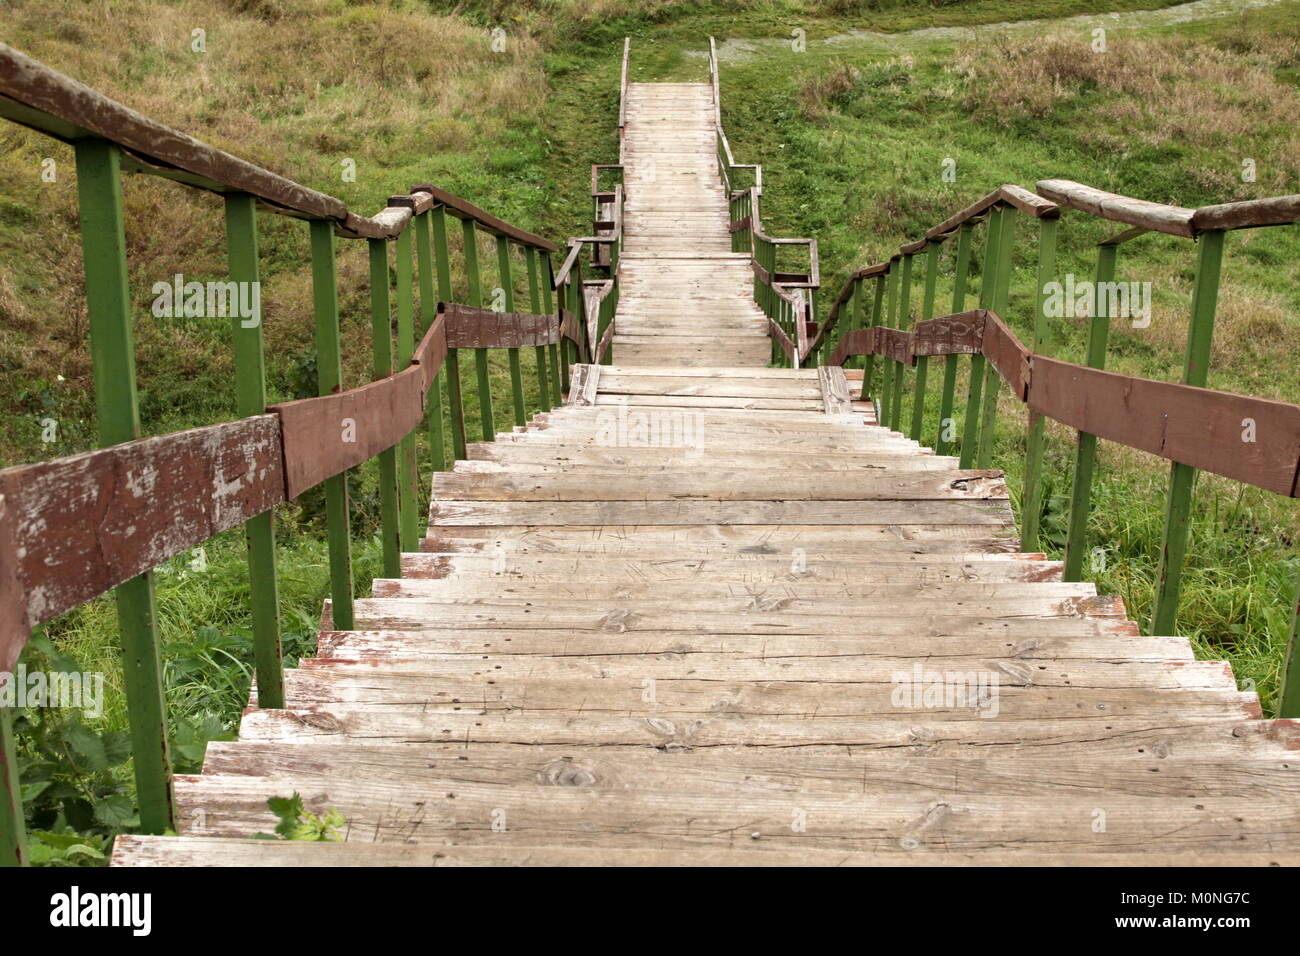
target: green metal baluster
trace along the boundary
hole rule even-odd
[[[547,346],[549,358],[549,379],[552,390],[551,406],[556,407],[563,404],[563,388],[567,388],[567,380],[561,381],[560,342]],[[553,266],[549,253],[543,253],[541,257],[542,270],[539,278],[542,291],[543,301],[542,314],[552,315],[554,307],[553,298]]]
[[[887,275],[883,273],[876,276],[871,314],[871,326],[885,325],[884,313],[887,279]],[[873,405],[877,425],[884,425],[882,412],[884,408],[883,401],[877,399],[872,388],[871,393]],[[881,379],[881,389],[883,393],[888,375],[888,370],[882,359],[880,363]],[[866,383],[866,374],[867,368],[864,364],[864,387]],[[875,356],[869,356],[874,367]]]
[[[420,294],[421,340],[436,319],[438,295],[435,291],[435,270],[430,227],[431,212],[426,211],[415,218],[415,238]],[[441,388],[442,375],[440,370],[434,375],[430,384],[426,409],[426,425],[428,429],[431,457],[431,471],[438,472],[445,468],[445,440],[442,409]],[[422,513],[427,514],[426,509],[421,509]]]
[[[923,289],[921,320],[926,321],[934,318],[934,302],[936,293],[937,271],[942,239],[929,242],[926,251],[926,271]],[[919,442],[921,438],[925,405],[928,364],[928,356],[917,356],[916,361],[916,373],[910,433],[912,439]]]
[[[993,270],[993,285],[990,308],[1005,322],[1009,303],[1009,290],[1015,222],[1015,209],[1008,208],[1001,211],[999,218],[997,257]],[[982,469],[991,468],[993,442],[995,437],[997,401],[1002,379],[992,363],[987,363],[985,373],[983,418],[977,456],[977,467]]]
[[[1297,654],[1297,645],[1300,645],[1300,582],[1298,582],[1291,625],[1283,667],[1279,699],[1276,716],[1283,718],[1294,718],[1300,715],[1300,658]]]
[[[951,354],[946,357],[939,415],[939,434],[935,449],[937,455],[949,455],[952,443],[945,435],[955,424],[954,407],[959,355]],[[970,261],[973,226],[968,221],[959,227],[956,253],[954,283],[951,312],[955,314],[964,311],[966,294],[967,276]]]
[[[1021,507],[1022,549],[1028,552],[1038,552],[1042,493],[1042,461],[1043,457],[1045,418],[1030,411],[1027,436],[1027,455]],[[1048,332],[1045,306],[1047,299],[1046,286],[1054,280],[1058,220],[1054,218],[1043,218],[1039,225],[1037,283],[1034,327],[1030,351],[1038,354],[1046,341]]]
[[[250,519],[244,524],[248,559],[255,669],[259,706],[265,709],[283,709],[284,697],[273,512],[267,511]],[[264,414],[266,407],[264,356],[259,294],[259,312],[247,321],[237,315],[232,322],[235,360],[237,413],[242,417]],[[228,259],[231,279],[238,283],[259,284],[259,262],[254,198],[246,194],[228,194],[225,199]]]
[[[530,307],[532,313],[536,315],[543,314],[540,296],[539,279],[535,250],[530,246],[524,246],[524,252],[529,285]],[[535,346],[534,351],[538,383],[539,405],[541,412],[548,412],[552,409],[546,363],[546,346]]]
[[[448,348],[445,362],[453,443],[453,449],[456,459],[463,460],[467,459],[466,444],[466,429],[464,413],[462,387],[459,363],[458,349]]]
[[[513,411],[516,425],[522,427],[527,421],[525,408],[521,366],[518,347],[507,349],[509,371],[511,380]],[[509,240],[503,236],[497,236],[498,270],[504,296],[504,310],[508,313],[514,313],[514,298],[513,279],[509,253]]]
[[[577,359],[575,355],[579,345],[572,340],[562,336],[560,343],[561,377],[564,394],[568,395],[570,387],[570,368]],[[558,291],[562,309],[573,315],[573,280],[571,272]],[[579,328],[578,335],[582,334]],[[580,325],[580,319],[577,324]]]
[[[968,397],[961,445],[960,468],[967,469],[975,466],[981,438],[980,428],[983,390],[990,373],[987,361],[983,355],[972,355]],[[994,208],[988,218],[985,259],[982,267],[979,306],[990,310],[996,286],[996,268],[999,245],[998,240],[1002,218],[1002,208]]]
[[[399,371],[409,367],[415,354],[412,252],[411,229],[405,229],[393,240],[396,262],[397,334],[396,341],[396,366]],[[418,548],[418,503],[420,496],[415,432],[411,432],[402,438],[398,446],[399,479],[400,536],[403,552],[415,552]]]
[[[25,866],[29,863],[26,844],[25,816],[22,802],[17,763],[17,752],[12,727],[12,708],[0,704],[0,867]]]
[[[431,209],[427,214],[432,234],[432,249],[437,280],[437,300],[448,303],[452,298],[451,273],[445,207],[439,206]],[[433,451],[434,471],[440,471],[446,467],[446,444],[443,415],[442,382],[447,380],[450,391],[449,377],[440,371],[431,384],[431,399],[429,411],[430,440]],[[436,304],[430,301],[430,323],[436,319]],[[426,268],[422,259],[421,266],[422,275]]]
[[[119,149],[102,139],[80,139],[75,144],[79,206],[98,429],[101,446],[105,447],[136,439],[140,433],[136,387],[132,320],[125,247]],[[147,572],[114,589],[123,653],[123,676],[126,693],[142,832],[156,834],[176,827],[168,731],[152,574]]]
[[[494,420],[489,375],[488,348],[475,348],[475,363],[481,422],[481,432],[484,442],[494,441],[496,432]],[[482,290],[477,247],[476,225],[473,219],[462,220],[465,266],[468,285],[468,305],[477,308],[482,308]]]
[[[1181,463],[1172,463],[1164,535],[1151,628],[1152,635],[1174,634],[1179,600],[1182,570],[1187,548],[1190,512],[1197,469]],[[1208,383],[1208,373],[1220,281],[1225,234],[1221,229],[1202,233],[1198,239],[1199,248],[1183,377],[1183,384],[1204,388]]]
[[[342,381],[336,258],[333,223],[314,219],[310,224],[314,309],[319,395],[329,395],[341,389]],[[352,575],[347,471],[325,480],[326,515],[331,583],[333,626],[339,630],[351,630],[354,626]],[[343,425],[339,422],[341,439]]]
[[[392,325],[389,280],[388,244],[386,239],[369,239],[368,244],[371,293],[373,377],[378,380],[393,374]],[[379,477],[381,514],[381,549],[385,576],[391,578],[400,577],[402,549],[399,482],[397,463],[397,449],[395,445],[380,452],[377,457]]]
[[[1063,574],[1064,581],[1078,581],[1082,579],[1084,557],[1087,546],[1087,524],[1095,462],[1096,436],[1079,431]],[[1086,364],[1093,368],[1104,368],[1108,341],[1110,320],[1107,300],[1098,294],[1095,299],[1087,342]],[[1094,292],[1104,282],[1112,282],[1115,274],[1118,245],[1099,245]]]
[[[890,412],[892,407],[892,394],[898,374],[898,363],[890,358],[882,369],[882,393],[879,405],[881,415],[880,424],[889,427]],[[886,287],[885,319],[880,324],[890,328],[895,328],[897,319],[897,301],[898,271],[891,260],[888,271],[885,273]]]
[[[914,255],[909,253],[903,256],[901,274],[899,279],[898,312],[896,318],[898,328],[904,330],[910,329],[910,289]],[[901,434],[902,398],[905,388],[906,364],[900,361],[896,363],[894,385],[890,418],[890,429]]]

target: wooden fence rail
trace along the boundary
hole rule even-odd
[[[32,629],[111,589],[115,590],[124,658],[124,675],[142,831],[156,834],[175,826],[169,739],[151,569],[219,533],[243,525],[247,539],[256,680],[262,706],[281,707],[284,699],[272,507],[318,485],[324,485],[333,615],[337,627],[351,627],[353,590],[347,471],[375,458],[379,481],[384,575],[401,576],[400,552],[416,550],[422,509],[415,432],[427,426],[434,471],[447,466],[442,384],[445,380],[454,457],[465,456],[465,416],[458,350],[474,349],[478,406],[486,441],[495,435],[487,350],[505,349],[511,373],[511,403],[516,425],[527,420],[520,351],[534,349],[539,404],[544,412],[562,400],[558,355],[563,313],[553,312],[551,243],[429,183],[416,186],[371,217],[352,213],[343,202],[165,127],[0,43],[0,115],[74,145],[101,451],[0,471],[0,680],[12,668]],[[256,209],[308,220],[319,397],[267,406],[261,316],[231,322],[238,421],[141,439],[120,180],[124,171],[156,175],[224,195],[231,280],[259,282]],[[374,382],[343,390],[336,237],[366,239],[369,255]],[[0,706],[0,863],[24,863],[26,845],[9,710]],[[497,275],[506,298],[503,315],[484,309],[478,233],[495,238]],[[459,220],[467,303],[453,303],[448,217]],[[529,312],[515,311],[513,271],[520,257],[527,274]]]
[[[994,313],[983,309],[921,322],[913,332],[883,327],[856,330],[845,337],[827,360],[827,365],[843,365],[849,357],[879,355],[910,365],[920,356],[982,354],[1028,411],[1102,438],[1289,497],[1300,497],[1300,405],[1108,372],[1031,353]],[[1257,434],[1270,436],[1267,441],[1241,444],[1242,420],[1254,421]]]

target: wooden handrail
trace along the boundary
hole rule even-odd
[[[1262,199],[1213,205],[1192,209],[1147,201],[1108,192],[1068,180],[1042,180],[1036,184],[1040,194],[1060,204],[1103,218],[1151,231],[1156,231],[1191,239],[1206,231],[1251,228],[1300,222],[1300,193]]]
[[[104,593],[221,532],[232,529],[286,499],[279,416],[265,415],[139,440],[45,462],[0,470],[0,672],[10,672],[32,629]]]
[[[428,192],[432,201],[414,198],[411,206],[389,206],[370,217],[353,214],[341,200],[300,184],[155,121],[58,72],[7,45],[0,42],[0,116],[70,143],[93,136],[107,140],[124,149],[124,168],[167,178],[222,194],[243,193],[254,196],[272,212],[302,218],[333,221],[338,234],[350,238],[395,238],[417,214],[435,203],[445,205],[456,217],[473,219],[487,230],[548,252],[557,248],[549,241],[503,222],[465,201],[432,186],[417,186],[413,191]]]

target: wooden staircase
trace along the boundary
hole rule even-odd
[[[765,369],[769,346],[748,290],[748,258],[731,254],[708,128],[708,86],[634,83],[630,90],[625,271],[611,366],[586,368],[567,405],[489,444],[470,445],[467,459],[436,478],[423,552],[405,555],[401,580],[379,580],[356,608],[358,630],[322,630],[317,655],[286,674],[286,708],[247,710],[238,742],[211,744],[203,774],[176,781],[183,836],[119,838],[117,864],[727,864],[1007,864],[1296,863],[1300,837],[1294,722],[1262,720],[1256,694],[1239,691],[1226,663],[1196,661],[1185,638],[1141,635],[1118,599],[1061,579],[1059,564],[1022,552],[1001,473],[968,470],[878,425],[838,369]],[[274,826],[266,800],[298,791],[311,811],[339,810],[347,819],[346,843],[305,844],[247,839]]]
[[[613,341],[614,353],[621,366],[754,366],[767,364],[770,352],[766,317],[753,300],[753,278],[749,253],[732,253],[727,199],[718,177],[710,84],[633,83],[628,86],[627,121],[624,145],[626,191],[620,303]]]

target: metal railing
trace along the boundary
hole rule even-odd
[[[520,353],[533,348],[541,410],[560,402],[560,317],[552,313],[552,243],[431,185],[418,185],[369,218],[348,210],[344,203],[163,126],[0,43],[0,116],[74,145],[100,450],[0,471],[0,675],[11,671],[32,630],[103,593],[115,591],[124,661],[124,680],[142,832],[175,829],[169,735],[151,569],[221,532],[243,526],[247,540],[254,660],[260,707],[284,706],[273,506],[324,484],[333,626],[354,627],[348,470],[377,458],[384,576],[401,576],[401,552],[418,550],[420,510],[416,432],[427,427],[434,471],[447,466],[440,379],[446,382],[453,457],[467,457],[459,350],[473,349],[483,441],[496,437],[487,350],[507,350],[514,422],[527,423]],[[131,171],[169,178],[223,196],[230,281],[259,283],[257,210],[304,219],[309,233],[319,397],[267,406],[261,315],[232,320],[237,421],[141,439],[121,181]],[[374,381],[343,391],[336,238],[368,242]],[[9,707],[0,706],[0,865],[25,863],[24,820]],[[484,308],[478,233],[494,236],[504,312]],[[448,217],[459,221],[466,303],[454,303]],[[515,312],[515,271],[522,259],[531,312]]]
[[[924,442],[928,359],[946,357],[933,444],[939,455],[957,447],[962,468],[988,468],[991,463],[998,391],[1004,381],[1027,407],[1026,465],[1022,498],[1022,549],[1039,551],[1045,420],[1049,418],[1077,429],[1064,573],[1067,582],[1082,578],[1098,437],[1167,458],[1171,464],[1150,634],[1174,633],[1196,473],[1203,469],[1292,498],[1300,496],[1300,406],[1206,389],[1226,231],[1300,222],[1300,194],[1189,209],[1124,197],[1063,180],[1039,181],[1036,195],[1016,186],[1004,185],[932,229],[885,262],[854,271],[838,295],[814,348],[840,331],[829,365],[863,355],[863,396],[872,396],[880,423]],[[1119,248],[1125,243],[1151,232],[1195,240],[1197,253],[1182,381],[1172,384],[1104,371],[1111,320],[1119,301],[1113,291]],[[1097,244],[1097,259],[1084,364],[1076,365],[1039,354],[1048,333],[1048,303],[1055,283],[1058,225],[1067,207],[1126,227]],[[1012,274],[1012,245],[1018,216],[1037,224],[1037,261],[1030,345],[1026,349],[1005,325]],[[1278,714],[1300,717],[1300,673],[1289,665],[1300,625],[1298,596]],[[955,235],[950,312],[935,319],[941,248]],[[985,223],[978,310],[966,311],[975,229]],[[969,383],[961,428],[954,411],[959,355],[970,355]],[[920,255],[925,265],[919,321],[909,329],[913,262]],[[901,405],[910,390],[912,414],[905,418]]]

